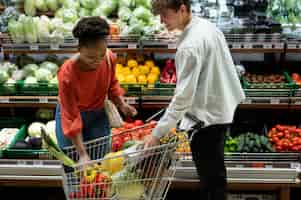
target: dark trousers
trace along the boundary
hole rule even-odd
[[[213,125],[207,127],[194,130],[195,134],[193,136],[191,143],[191,148],[193,159],[195,163],[200,180],[201,184],[200,195],[200,200],[225,200],[226,198],[227,175],[225,166],[224,161],[224,147],[225,133],[227,129],[228,125]]]

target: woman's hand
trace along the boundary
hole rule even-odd
[[[137,115],[137,111],[134,107],[129,105],[130,104],[125,103],[121,105],[120,108],[121,112],[126,116],[128,117],[132,117],[136,115]]]

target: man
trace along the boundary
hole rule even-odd
[[[191,5],[191,0],[152,0],[154,14],[160,14],[161,22],[164,23],[169,31],[176,29],[182,30],[182,35],[179,37],[175,59],[177,74],[177,85],[174,96],[164,115],[158,123],[157,127],[153,130],[152,134],[145,139],[145,143],[147,147],[159,144],[159,139],[163,136],[181,120],[180,129],[192,130],[193,135],[191,143],[192,155],[202,184],[200,200],[219,200],[226,199],[226,171],[224,163],[224,135],[228,125],[232,122],[234,114],[238,104],[245,98],[233,61],[225,39],[221,31],[217,29],[215,25],[204,19],[192,16],[190,7]]]

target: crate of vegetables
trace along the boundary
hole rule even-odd
[[[155,87],[146,87],[142,89],[142,94],[145,95],[150,95],[167,96],[173,96],[175,88],[176,87],[175,84],[163,83],[157,83],[153,86]]]
[[[30,77],[23,81],[18,81],[17,84],[18,92],[16,93],[17,95],[32,96],[57,96],[58,94],[58,85],[57,83],[41,82],[37,82],[34,78]],[[33,78],[32,79],[32,80],[29,79]]]
[[[287,72],[283,72],[285,73],[271,74],[265,74],[247,73],[243,76],[243,80],[244,88],[247,89],[290,89],[294,88],[295,84],[291,79]]]
[[[50,121],[46,124],[45,124],[38,122],[34,122],[29,125],[30,126],[24,125],[22,125],[15,137],[13,141],[10,143],[8,148],[3,153],[6,158],[12,158],[16,159],[20,158],[37,159],[52,159],[48,152],[44,147],[42,140],[41,133],[41,127],[42,127],[46,130],[47,134],[51,137],[56,141],[55,130],[55,123],[54,121]]]

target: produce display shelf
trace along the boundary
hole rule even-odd
[[[293,91],[290,89],[244,89],[246,96],[251,97],[291,97],[293,95]]]

